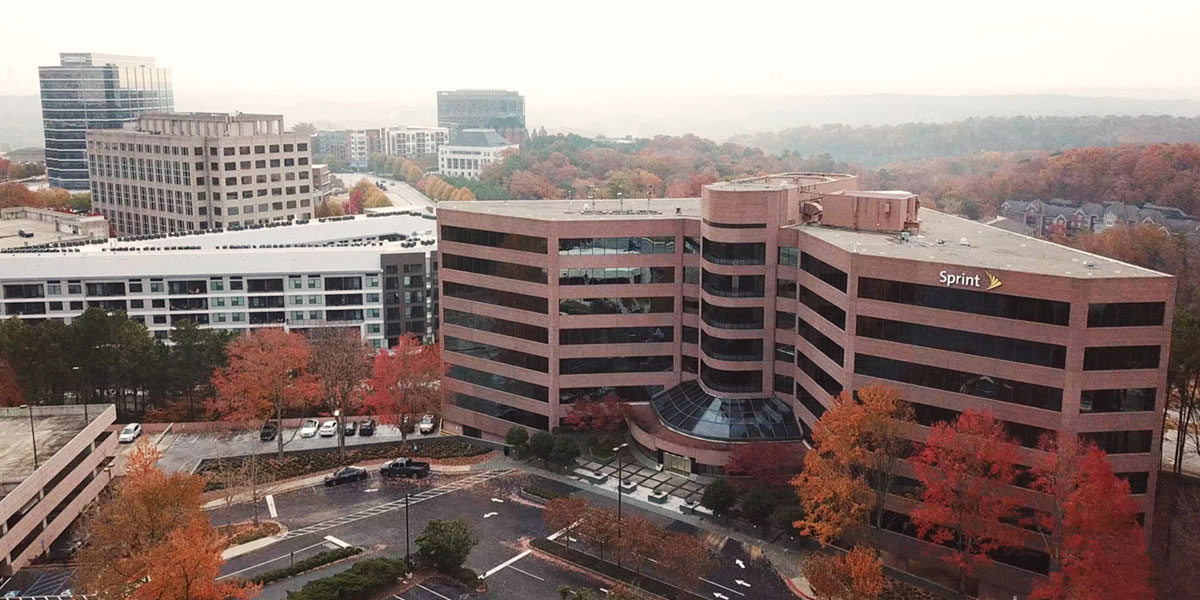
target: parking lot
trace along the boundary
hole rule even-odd
[[[158,466],[166,470],[191,471],[205,458],[245,455],[253,453],[270,454],[277,451],[277,441],[260,441],[259,429],[238,431],[167,433],[158,445],[163,454]],[[297,428],[284,428],[282,433],[286,451],[337,447],[337,436],[301,438]],[[347,448],[363,444],[398,441],[401,437],[399,429],[389,425],[379,425],[374,436],[349,436],[345,437]],[[414,439],[437,436],[436,432],[429,435],[414,433],[408,434],[407,439]],[[132,450],[133,444],[124,444],[120,452],[124,454]],[[152,441],[158,439],[158,434],[146,434]]]
[[[515,469],[499,469],[454,476],[437,474],[421,480],[384,480],[373,470],[371,479],[330,488],[313,486],[273,496],[279,522],[289,530],[281,541],[228,561],[221,572],[226,576],[249,577],[341,544],[356,545],[367,550],[354,560],[376,556],[405,556],[405,494],[409,494],[408,514],[411,540],[415,540],[429,521],[436,519],[463,519],[473,527],[480,540],[465,564],[483,576],[488,591],[480,594],[448,581],[427,581],[396,593],[395,600],[436,600],[470,598],[524,599],[558,597],[557,588],[562,585],[595,589],[611,587],[611,583],[529,549],[528,540],[551,535],[542,521],[541,508],[519,496],[520,487],[531,485],[569,492],[575,488]],[[692,584],[692,591],[705,597],[731,600],[793,598],[766,560],[730,540],[710,539],[719,549],[716,568]],[[264,587],[261,597],[267,600],[283,600],[288,590],[298,590],[305,582],[349,568],[350,560]],[[247,519],[253,508],[243,505],[209,511],[214,524]],[[698,532],[690,525],[625,504],[625,513],[636,512],[675,531]],[[577,491],[598,504],[612,504],[612,500]]]

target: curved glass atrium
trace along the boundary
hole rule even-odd
[[[714,396],[706,391],[695,381],[687,381],[678,386],[662,391],[651,399],[651,404],[659,419],[670,428],[690,436],[719,441],[789,440],[802,438],[804,434],[789,404],[777,398],[731,399]]]

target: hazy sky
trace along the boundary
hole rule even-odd
[[[1125,94],[1153,97],[1200,97],[1200,41],[1193,31],[1200,19],[1200,2],[1122,2],[1043,0],[920,2],[805,2],[609,0],[573,2],[394,0],[383,2],[282,2],[203,0],[193,2],[60,0],[53,2],[10,2],[2,10],[5,34],[0,37],[0,95],[37,93],[36,66],[56,63],[59,51],[80,51],[148,55],[173,71],[177,101],[199,93],[274,93],[314,100],[417,100],[432,103],[434,90],[464,87],[496,87],[520,90],[528,97],[585,97],[594,93],[643,95],[744,94],[1075,92]]]

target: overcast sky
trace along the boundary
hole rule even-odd
[[[176,100],[197,93],[276,93],[316,100],[427,100],[439,89],[487,87],[517,89],[529,97],[585,97],[595,92],[642,95],[723,94],[931,93],[958,94],[1025,92],[1103,93],[1167,98],[1200,97],[1200,41],[1194,30],[1200,19],[1200,3],[1186,0],[1111,3],[1067,0],[820,2],[695,1],[623,0],[528,2],[517,0],[391,0],[384,2],[283,2],[204,0],[190,2],[57,0],[53,2],[10,1],[1,12],[5,33],[0,38],[0,95],[37,93],[37,65],[56,64],[59,51],[84,51],[151,56],[173,71]]]

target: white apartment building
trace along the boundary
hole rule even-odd
[[[401,125],[388,127],[382,130],[384,149],[385,154],[391,156],[411,157],[437,154],[439,147],[449,142],[449,129],[444,127],[410,126]]]
[[[314,188],[311,178],[310,136],[285,132],[281,115],[205,113],[146,114],[119,130],[88,130],[87,135],[87,159],[94,209],[104,215],[120,235],[139,235],[240,227],[272,222],[311,219],[314,209]]]
[[[56,245],[0,251],[0,305],[3,317],[37,321],[51,319],[67,323],[89,308],[123,312],[143,324],[158,338],[167,339],[173,326],[186,319],[202,327],[241,331],[259,327],[281,327],[292,331],[323,327],[355,329],[375,348],[384,348],[406,333],[432,340],[436,332],[436,251],[433,214],[410,211],[374,216],[343,217],[305,223],[277,223],[236,231],[155,236],[148,239],[106,241],[80,246]]]
[[[466,129],[461,132],[452,145],[442,145],[438,151],[439,172],[444,175],[454,177],[463,177],[469,179],[478,179],[483,169],[488,165],[498,161],[504,151],[519,148],[518,144],[511,144],[495,131],[488,129]]]

